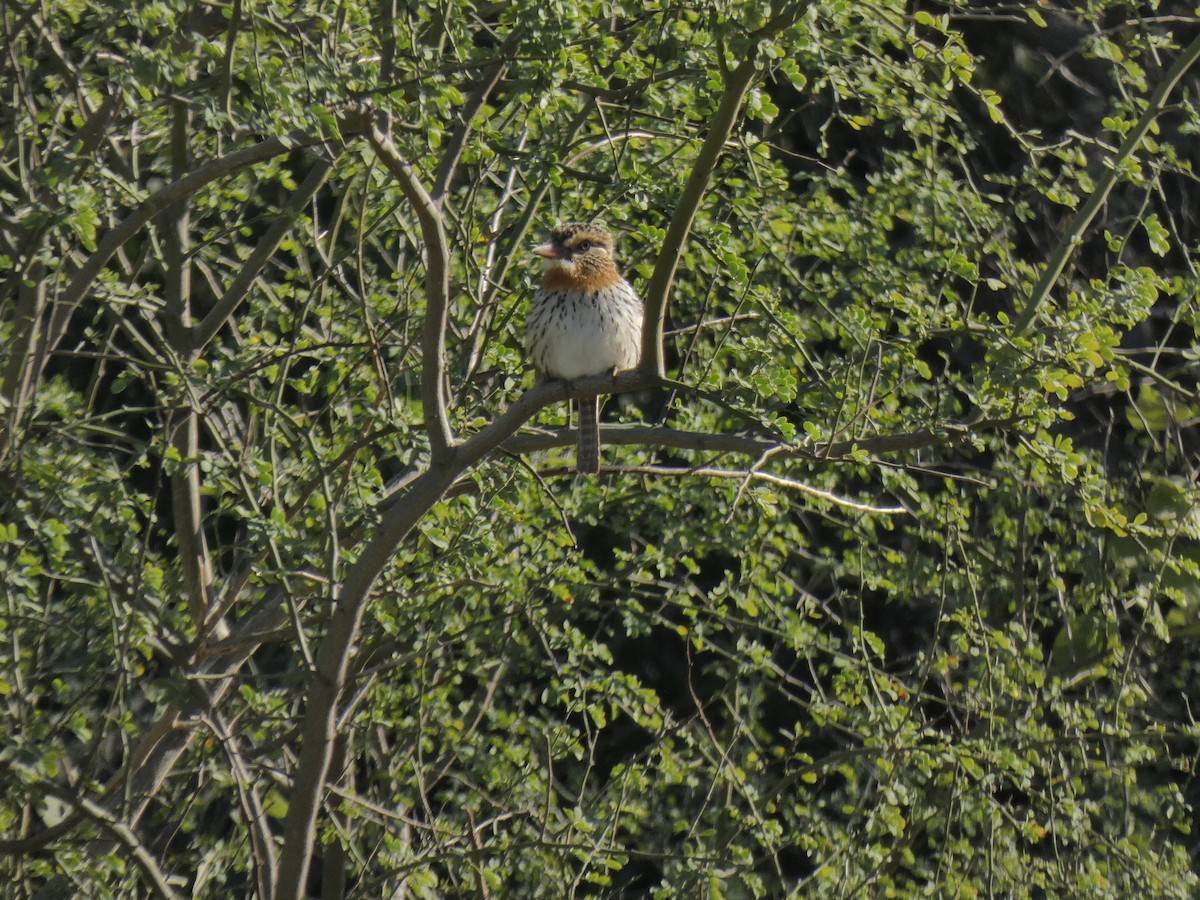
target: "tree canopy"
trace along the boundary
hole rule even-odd
[[[1200,589],[1197,138],[1200,35],[1193,7],[1177,2],[563,2],[81,2],[0,3],[0,593],[0,873],[18,897],[868,896],[1191,897],[1198,888],[1193,816]],[[614,376],[535,384],[520,336],[540,268],[529,250],[556,222],[597,218],[617,234],[623,270],[647,303],[641,368]],[[604,471],[594,479],[574,474],[570,397],[605,392]]]

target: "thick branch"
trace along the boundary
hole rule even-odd
[[[384,164],[397,180],[405,196],[413,207],[419,221],[425,246],[426,264],[426,314],[423,335],[422,383],[421,387],[426,429],[431,448],[431,456],[434,463],[444,458],[453,444],[453,436],[449,427],[445,387],[445,345],[450,287],[450,255],[442,213],[406,160],[402,158],[388,136],[373,125],[368,134],[369,140]]]
[[[275,900],[298,900],[302,897],[317,833],[317,817],[336,738],[337,704],[349,675],[351,659],[371,587],[397,547],[453,482],[458,470],[444,463],[418,477],[400,502],[391,507],[347,576],[316,657],[301,732],[301,749],[293,782],[286,821]]]
[[[1012,328],[1014,336],[1024,333],[1049,295],[1074,251],[1082,243],[1084,234],[1116,184],[1120,176],[1125,162],[1136,150],[1162,111],[1171,92],[1200,56],[1200,36],[1188,45],[1169,69],[1147,102],[1146,108],[1123,141],[1104,175],[1099,180],[1085,204],[1080,208],[1056,247],[1046,267],[1031,293],[1028,303]]]

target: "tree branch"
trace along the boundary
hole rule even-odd
[[[119,788],[137,800],[128,817],[135,824],[149,799],[158,789],[190,742],[194,728],[179,726],[180,718],[191,721],[196,715],[218,704],[232,683],[232,678],[265,637],[273,636],[286,621],[280,596],[265,598],[256,614],[241,626],[238,639],[217,653],[209,653],[204,646],[197,651],[199,666],[186,674],[197,684],[203,679],[210,691],[164,717],[105,790],[106,799]],[[295,148],[321,143],[324,139],[295,132],[286,139],[273,138],[209,162],[152,195],[109,232],[70,283],[60,302],[59,340],[73,305],[77,304],[113,254],[155,216],[182,201],[216,179]],[[361,130],[358,118],[343,121],[343,134]],[[56,829],[46,830],[52,840],[59,834]],[[310,172],[308,186],[314,176]]]
[[[403,494],[383,507],[378,527],[346,575],[326,631],[316,655],[301,731],[301,746],[284,827],[284,835],[275,900],[298,900],[302,895],[317,834],[317,815],[332,757],[340,697],[349,678],[353,652],[371,589],[400,544],[461,475],[512,436],[529,418],[546,405],[564,400],[578,391],[611,393],[647,389],[658,380],[633,370],[613,376],[600,375],[572,382],[550,381],[532,387],[486,427],[462,443],[415,478]]]
[[[0,461],[5,460],[16,447],[27,408],[34,394],[35,386],[48,351],[41,324],[47,302],[46,267],[42,259],[33,259],[25,276],[17,285],[17,303],[11,320],[12,330],[9,334],[7,351],[10,355],[0,385],[0,397],[9,402],[0,425]]]
[[[79,814],[94,822],[130,852],[144,879],[157,897],[173,900],[179,896],[172,888],[157,862],[129,825],[119,820],[105,807],[85,797],[77,795],[53,782],[45,780],[40,774],[11,760],[0,762],[22,780],[37,780],[37,789],[42,790],[69,805]]]
[[[758,457],[769,451],[777,459],[838,460],[858,449],[874,454],[903,452],[957,443],[969,438],[971,434],[989,427],[987,422],[969,425],[948,423],[937,428],[837,442],[815,448],[812,444],[791,446],[763,438],[734,434],[681,431],[666,427],[638,425],[602,425],[601,433],[603,445],[647,446],[714,453],[728,453]],[[574,429],[560,429],[549,432],[515,435],[504,442],[499,449],[520,454],[574,445],[576,437]]]
[[[194,405],[187,404],[169,414],[166,428],[171,446],[177,453],[176,468],[170,475],[171,504],[177,548],[191,615],[199,627],[207,618],[212,575],[203,527],[199,465],[199,420]],[[190,347],[191,307],[190,220],[188,198],[182,198],[168,210],[166,220],[162,222],[166,281],[164,294],[167,333],[175,363],[187,374],[195,357]],[[186,170],[189,160],[188,137],[191,111],[181,102],[175,100],[172,104],[171,155],[173,174],[179,179]]]
[[[665,374],[662,339],[668,301],[677,268],[693,223],[716,167],[721,152],[734,127],[743,101],[756,72],[757,50],[754,50],[728,77],[720,104],[686,182],[668,228],[645,294],[645,316],[642,340],[641,370],[662,378]]]
[[[368,132],[368,137],[377,154],[398,182],[405,196],[413,207],[421,226],[426,258],[426,312],[423,337],[422,382],[421,388],[426,430],[430,443],[432,464],[444,459],[453,445],[453,436],[449,426],[445,386],[445,336],[448,320],[450,257],[443,216],[438,205],[425,189],[407,161],[402,158],[388,136],[373,125]]]
[[[271,138],[210,161],[152,194],[101,239],[96,248],[74,275],[57,302],[47,333],[47,355],[59,343],[65,333],[71,316],[107,263],[118,250],[156,216],[180,201],[193,195],[215,180],[273,157],[325,142],[326,138],[297,131],[284,138]],[[346,117],[340,124],[342,135],[362,131],[362,116]]]
[[[1086,202],[1078,211],[1060,240],[1039,279],[1032,290],[1029,300],[1014,325],[1012,333],[1014,337],[1024,333],[1049,295],[1074,251],[1082,243],[1084,234],[1101,207],[1107,200],[1121,174],[1124,162],[1131,157],[1160,114],[1170,93],[1200,56],[1200,36],[1187,46],[1169,69],[1148,100],[1146,108],[1125,138]]]
[[[314,165],[305,179],[292,193],[276,219],[219,300],[192,331],[190,344],[193,351],[198,352],[208,344],[238,307],[250,288],[291,228],[297,216],[324,183],[332,167],[332,162],[320,158]]]
[[[270,820],[265,811],[256,792],[254,780],[241,753],[240,740],[236,731],[215,710],[203,719],[221,743],[227,757],[250,839],[254,862],[254,872],[258,886],[258,896],[264,899],[270,897],[277,874],[277,860],[275,844],[270,829]]]
[[[42,321],[47,303],[46,261],[35,250],[44,243],[54,217],[48,217],[32,229],[19,224],[15,230],[19,244],[8,251],[13,260],[27,260],[28,269],[22,272],[19,263],[14,265],[10,274],[0,286],[0,293],[7,293],[8,286],[14,283],[17,300],[14,328],[9,337],[8,360],[0,380],[0,395],[11,404],[0,424],[0,461],[15,447],[23,419],[49,350]],[[122,102],[121,92],[113,91],[107,95],[57,156],[49,160],[49,170],[64,183],[95,163],[95,150],[106,136],[114,114]],[[88,110],[87,97],[80,95],[81,109]]]
[[[474,119],[505,72],[514,50],[521,40],[523,29],[517,26],[510,32],[503,45],[497,50],[495,59],[484,68],[474,90],[460,112],[460,121],[448,140],[433,180],[432,200],[440,207],[449,191],[463,150],[471,131]]]
[[[185,705],[169,707],[143,736],[125,766],[109,779],[102,794],[103,803],[123,802],[129,804],[125,817],[130,828],[135,828],[150,801],[158,792],[191,741],[199,718],[219,706],[233,683],[233,678],[262,642],[277,636],[287,619],[282,594],[277,591],[264,600],[242,625],[238,639],[220,643],[218,652],[206,653],[206,647],[198,648],[192,660],[197,665],[183,672],[193,690],[193,696]],[[78,826],[82,813],[78,812],[66,820],[35,835],[15,841],[0,840],[0,854],[34,853]],[[110,851],[107,842],[92,841],[88,850],[98,856]]]

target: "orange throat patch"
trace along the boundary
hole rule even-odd
[[[618,272],[614,270],[583,274],[567,270],[557,266],[552,266],[545,271],[543,279],[543,286],[545,290],[599,291],[613,286],[621,280]]]

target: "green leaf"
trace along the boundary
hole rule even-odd
[[[1161,257],[1166,255],[1170,249],[1170,233],[1161,223],[1157,214],[1150,214],[1142,222],[1148,238],[1152,252]]]

